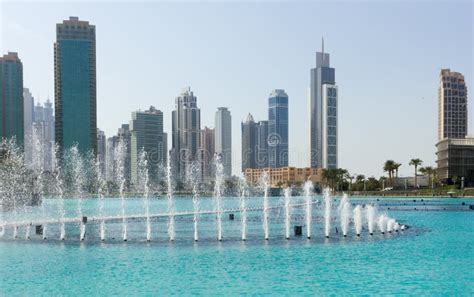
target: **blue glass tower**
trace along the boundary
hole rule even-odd
[[[61,150],[66,149],[77,143],[79,150],[83,153],[90,151],[97,152],[96,95],[96,47],[95,26],[91,25],[85,21],[81,21],[76,17],[71,17],[56,26],[56,42],[54,46],[55,62],[55,104],[56,114],[55,127],[56,131],[55,138]]]
[[[268,121],[268,135],[269,167],[276,168],[288,166],[288,96],[284,90],[276,89],[270,94],[269,98]]]
[[[10,138],[15,137],[18,145],[22,147],[24,139],[24,126],[23,77],[23,68],[22,63],[17,54],[18,53],[10,52],[9,53],[0,58],[0,139],[5,138]]]

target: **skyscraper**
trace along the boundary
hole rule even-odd
[[[269,168],[269,159],[268,140],[269,130],[268,121],[259,121],[256,126],[256,145],[257,149],[256,154],[256,162],[257,168]]]
[[[106,152],[107,143],[106,136],[104,132],[98,128],[97,131],[97,160],[99,163],[100,169],[103,176],[105,176],[106,170],[105,172],[106,160]]]
[[[201,175],[203,180],[205,181],[213,177],[214,175],[213,161],[215,152],[215,130],[207,127],[203,128],[200,133],[200,161],[202,165],[201,168]]]
[[[288,96],[284,90],[276,89],[271,92],[268,101],[269,104],[268,109],[268,137],[269,167],[276,168],[288,166]]]
[[[224,177],[230,177],[232,173],[232,143],[231,114],[227,107],[219,107],[215,115],[215,152],[220,155],[221,155],[224,169]]]
[[[442,69],[440,73],[440,78],[438,92],[438,140],[440,141],[445,138],[456,138],[461,139],[467,137],[468,121],[467,96],[467,89],[464,77],[461,73],[453,72],[449,69]]]
[[[23,65],[17,54],[18,53],[10,52],[9,53],[0,58],[0,116],[0,138],[7,138],[16,137],[16,141],[18,145],[23,146],[24,140],[24,110],[23,87]]]
[[[256,168],[257,164],[256,163],[256,154],[257,156],[256,147],[256,124],[252,115],[249,113],[247,117],[246,121],[241,123],[242,141],[242,172],[245,172],[245,169],[250,168]]]
[[[24,105],[23,103],[24,109],[24,125],[23,123],[24,131],[24,142],[25,164],[32,164],[32,147],[28,140],[31,139],[33,129],[34,111],[34,98],[28,88],[24,88],[23,91]]]
[[[95,26],[86,21],[81,21],[76,17],[71,17],[56,26],[56,41],[54,45],[55,69],[55,79],[56,141],[62,150],[67,149],[77,143],[79,150],[83,153],[90,151],[97,152],[96,95],[96,45]]]
[[[147,156],[149,176],[151,182],[157,182],[159,177],[158,166],[164,164],[166,154],[163,142],[163,113],[152,106],[147,111],[137,111],[132,113],[132,119],[130,122],[131,144],[131,180],[134,185],[138,185],[138,168],[140,156],[142,150],[146,152]]]
[[[32,131],[32,127],[34,118],[34,98],[32,94],[28,88],[24,88],[23,90],[24,108],[24,133],[25,145],[26,143],[26,138],[30,137]]]
[[[44,170],[49,171],[53,170],[53,156],[55,148],[55,138],[54,123],[55,123],[53,110],[52,103],[48,100],[44,104],[44,105],[39,102],[34,106],[34,111],[33,130],[36,135],[43,146],[44,162]],[[30,133],[28,140],[25,144],[25,148],[31,146],[31,142],[32,138]]]
[[[444,183],[451,184],[455,181],[455,177],[463,181],[465,185],[469,187],[474,186],[474,137],[468,137],[468,95],[467,88],[464,77],[461,73],[453,72],[449,69],[442,69],[440,73],[440,78],[438,90],[439,99],[438,102],[438,143],[436,144],[437,150],[437,177]]]
[[[330,67],[330,55],[324,52],[324,39],[322,45],[322,52],[316,52],[316,68],[311,69],[310,98],[310,124],[311,168],[338,168],[338,129],[337,124],[338,120],[338,92],[335,80],[335,69]]]
[[[184,89],[180,95],[175,99],[175,109],[172,113],[172,147],[171,151],[173,159],[173,166],[176,176],[184,180],[187,171],[186,171],[190,164],[198,160],[198,152],[200,145],[199,141],[200,131],[200,110],[197,106],[197,99],[192,92],[190,87]]]

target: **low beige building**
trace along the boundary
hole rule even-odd
[[[310,180],[315,183],[318,183],[322,181],[322,168],[310,168],[282,167],[280,168],[263,168],[253,169],[247,168],[245,171],[245,175],[247,182],[251,185],[256,185],[261,179],[263,174],[266,172],[269,174],[270,184],[273,187],[277,187],[287,185],[302,183],[308,180]]]

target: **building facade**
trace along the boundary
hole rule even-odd
[[[219,154],[222,159],[224,176],[228,178],[232,175],[232,137],[231,118],[231,114],[227,107],[219,107],[215,115],[215,153]]]
[[[200,133],[200,148],[199,155],[200,153],[201,172],[202,180],[205,181],[212,180],[215,172],[214,167],[215,141],[215,130],[207,127],[203,128]]]
[[[247,117],[246,121],[241,123],[241,128],[242,142],[241,140],[242,148],[241,152],[242,154],[241,158],[242,160],[242,172],[249,168],[257,168],[256,157],[257,154],[256,149],[256,124],[252,115],[249,113]]]
[[[185,180],[187,170],[192,163],[198,161],[199,156],[198,151],[200,147],[200,125],[201,121],[200,116],[200,110],[197,106],[197,98],[192,91],[190,87],[184,89],[180,95],[175,100],[175,109],[172,113],[172,146],[171,153],[173,160],[173,168],[175,176],[183,180]]]
[[[5,138],[9,139],[15,136],[17,144],[21,147],[23,147],[24,141],[24,109],[23,86],[23,65],[16,52],[8,52],[7,54],[0,58],[0,117],[0,139]]]
[[[338,140],[337,133],[329,133],[329,131],[323,132],[324,127],[328,128],[333,126],[334,118],[337,126],[337,108],[335,110],[336,113],[329,118],[330,112],[328,108],[335,109],[328,100],[335,97],[336,105],[337,106],[337,87],[335,95],[327,94],[335,91],[331,86],[335,86],[335,69],[330,67],[330,55],[324,52],[324,42],[323,40],[322,52],[316,52],[316,68],[311,69],[310,96],[310,140],[311,168],[337,168],[337,146]],[[328,154],[324,155],[324,152],[328,152],[332,151],[334,146],[336,147],[335,157],[334,154],[328,161]],[[326,139],[323,137],[331,137]]]
[[[56,140],[62,152],[77,143],[80,152],[85,153],[91,151],[96,153],[97,149],[96,96],[96,43],[95,26],[86,21],[81,21],[76,17],[72,17],[56,25],[56,41],[54,45],[55,75],[55,99],[56,121],[55,125],[56,135]]]
[[[99,164],[102,176],[105,176],[106,168],[106,163],[107,143],[107,139],[104,131],[103,131],[98,128],[97,131],[97,153],[96,157]]]
[[[268,139],[269,161],[269,167],[276,168],[288,166],[288,112],[288,96],[284,90],[276,89],[271,92],[268,101]]]
[[[34,107],[33,118],[32,131],[36,136],[40,142],[42,146],[42,150],[44,155],[44,171],[53,171],[55,164],[54,165],[55,156],[54,158],[55,150],[55,120],[53,107],[51,102],[49,99],[42,105],[39,101]],[[33,145],[31,142],[33,138],[31,133],[25,143],[25,148],[33,149]]]
[[[322,93],[323,91],[322,112],[323,121],[322,130],[322,168],[338,168],[338,116],[337,118],[338,110],[338,89],[336,85],[328,84],[323,84]]]
[[[465,186],[474,187],[474,138],[469,138],[467,137],[463,139],[445,138],[437,143],[437,166],[438,178],[445,183],[449,184],[456,181],[454,179],[464,179]]]
[[[25,163],[30,164],[32,163],[32,147],[29,139],[31,139],[33,129],[34,113],[34,98],[32,94],[28,88],[23,88],[23,94],[24,104],[23,102],[24,110],[24,125],[23,123],[24,131],[24,147]]]
[[[271,187],[279,187],[295,185],[301,184],[310,179],[313,183],[320,183],[322,180],[322,169],[312,168],[306,168],[286,167],[274,168],[268,167],[270,168],[259,168],[253,169],[249,168],[245,170],[245,176],[248,184],[253,185],[257,185],[260,181],[264,173],[268,174]]]
[[[166,156],[166,147],[164,146],[163,119],[163,113],[152,106],[147,111],[137,111],[132,113],[132,119],[130,122],[131,146],[131,181],[134,185],[138,184],[138,164],[141,152],[146,151],[148,162],[148,169],[150,181],[157,183],[160,176],[159,168],[165,164]]]
[[[466,138],[468,131],[468,118],[467,95],[467,89],[464,77],[461,73],[451,71],[450,69],[442,69],[440,73],[440,78],[438,92],[438,140],[440,141],[445,138]]]
[[[269,128],[268,121],[259,121],[256,125],[256,168],[265,168],[269,167],[269,146],[268,142],[269,134]]]

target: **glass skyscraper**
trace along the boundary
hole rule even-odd
[[[86,21],[81,21],[76,17],[72,17],[56,25],[56,41],[54,45],[55,67],[55,106],[56,116],[55,129],[56,140],[61,150],[67,149],[77,143],[79,150],[83,153],[90,151],[97,152],[96,96],[96,45],[95,26],[91,25]]]
[[[231,118],[231,114],[227,107],[219,107],[215,115],[215,152],[221,155],[224,169],[224,173],[225,177],[230,177],[232,173],[232,139]]]
[[[242,147],[241,153],[242,155],[242,172],[245,172],[245,169],[250,168],[256,168],[256,127],[257,127],[253,117],[251,114],[248,114],[246,121],[241,123],[242,141],[241,143]]]
[[[310,124],[311,168],[338,168],[338,135],[337,131],[338,113],[338,94],[337,87],[335,83],[335,69],[330,67],[330,58],[329,54],[324,52],[324,43],[323,41],[322,52],[316,52],[316,68],[311,69],[310,96]]]
[[[284,90],[278,89],[272,91],[268,100],[269,104],[268,111],[268,137],[269,167],[276,168],[288,166],[288,96]]]
[[[17,54],[18,53],[10,52],[9,53],[0,58],[0,130],[0,138],[7,138],[16,137],[16,141],[18,145],[23,146],[24,138],[24,110],[23,87],[23,65]]]
[[[184,89],[180,95],[175,99],[175,109],[172,113],[172,155],[175,174],[183,180],[186,176],[187,170],[192,162],[198,161],[200,144],[200,110],[197,106],[197,99],[192,92],[190,87]]]
[[[159,175],[158,169],[160,164],[164,165],[166,157],[166,148],[163,139],[165,136],[163,132],[163,113],[152,106],[147,111],[137,111],[132,113],[132,119],[130,122],[131,144],[131,178],[134,185],[138,185],[138,167],[140,154],[143,149],[147,153],[148,167],[150,180],[155,183],[158,181]]]
[[[256,126],[256,145],[257,149],[256,156],[256,162],[257,168],[266,168],[269,166],[269,162],[268,157],[269,157],[268,142],[269,129],[268,121],[259,121]]]

